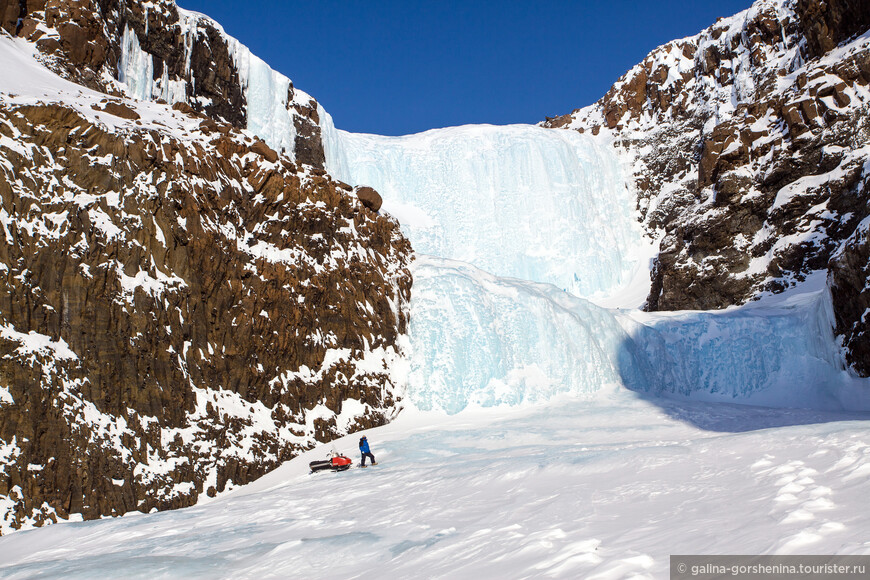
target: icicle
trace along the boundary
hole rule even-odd
[[[152,56],[141,49],[137,36],[129,25],[125,25],[121,46],[122,52],[118,67],[118,80],[127,86],[127,92],[131,97],[141,100],[151,100],[153,91],[153,61]]]

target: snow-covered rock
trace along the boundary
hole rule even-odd
[[[141,100],[154,100],[170,104],[183,103],[217,121],[229,123],[239,129],[247,129],[261,138],[272,148],[300,162],[322,168],[323,160],[317,104],[309,95],[295,88],[290,79],[274,70],[207,16],[179,8],[173,0],[156,0],[110,3],[93,0],[63,0],[55,2],[0,3],[0,28],[34,43],[44,64],[65,78],[99,91]]]
[[[543,125],[608,136],[631,158],[639,208],[649,233],[661,240],[647,305],[652,310],[720,308],[785,289],[805,279],[811,272],[826,269],[830,258],[868,214],[870,138],[870,14],[865,1],[759,0],[750,9],[720,21],[697,35],[668,43],[656,49],[618,80],[599,102],[561,117],[549,118]],[[842,305],[835,295],[835,308],[842,313]]]
[[[870,218],[865,218],[852,235],[843,244],[830,262],[829,277],[829,285],[834,302],[837,306],[835,313],[837,334],[841,336],[848,363],[863,376],[870,376],[870,239],[867,234],[870,229]]]
[[[350,189],[274,141],[275,148],[230,123],[209,118],[187,102],[165,103],[100,92],[61,78],[38,62],[46,56],[32,43],[0,31],[0,338],[0,533],[62,519],[103,516],[188,506],[207,496],[251,481],[302,450],[356,429],[382,424],[395,416],[401,391],[385,371],[400,354],[398,343],[406,328],[411,276],[406,268],[411,251],[396,222],[365,207]],[[160,83],[143,90],[147,74],[132,80],[140,65],[129,64],[126,91],[145,91],[138,96],[156,98]],[[128,10],[154,8],[155,3],[124,3]],[[83,3],[51,3],[72,9]]]

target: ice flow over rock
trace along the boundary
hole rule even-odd
[[[822,282],[799,299],[781,298],[727,311],[649,314],[604,309],[583,298],[622,291],[637,263],[638,248],[645,244],[618,159],[607,141],[574,132],[523,126],[462,126],[400,137],[354,134],[336,130],[326,112],[320,113],[328,171],[346,183],[374,186],[384,196],[384,209],[396,215],[419,255],[414,268],[406,381],[410,401],[419,408],[458,412],[470,405],[512,405],[547,400],[561,393],[588,396],[611,384],[651,395],[790,407],[868,409],[870,402],[856,379],[845,372],[831,331],[830,300]]]
[[[612,149],[574,131],[553,131],[525,125],[496,126],[475,125],[438,129],[398,138],[336,131],[326,113],[321,115],[327,170],[337,178],[354,185],[372,185],[384,198],[384,209],[397,217],[417,252],[466,262],[493,274],[550,283],[581,296],[599,294],[625,283],[635,264],[629,251],[641,243],[641,232],[620,163]]]

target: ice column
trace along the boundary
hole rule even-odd
[[[253,54],[244,46],[234,39],[230,39],[229,43],[234,62],[239,72],[240,81],[245,91],[247,106],[247,128],[262,139],[272,148],[294,157],[296,133],[292,114],[288,107],[290,82],[289,78],[273,70],[261,59]]]
[[[123,35],[121,46],[122,52],[119,61],[119,80],[126,85],[130,96],[140,100],[148,100],[152,99],[153,79],[153,63],[152,56],[141,49],[136,33],[126,24]]]

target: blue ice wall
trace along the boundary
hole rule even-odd
[[[460,262],[422,256],[415,265],[411,308],[409,398],[417,408],[455,413],[469,406],[517,405],[551,399],[557,395],[594,396],[606,385],[623,386],[637,392],[667,397],[786,407],[825,409],[870,409],[867,386],[844,371],[831,333],[829,296],[822,290],[766,306],[754,304],[719,312],[689,312],[653,314],[605,309],[550,285],[497,277]]]
[[[384,209],[397,217],[416,252],[465,262],[497,275],[550,283],[583,297],[606,292],[624,283],[636,265],[630,250],[640,245],[642,233],[635,214],[635,202],[626,187],[621,165],[612,148],[575,131],[558,131],[523,125],[501,126],[477,125],[439,129],[402,137],[355,134],[335,130],[324,111],[322,124],[328,172],[349,184],[373,186],[384,197]]]
[[[691,311],[659,314],[627,313],[620,315],[620,322],[627,331],[634,348],[643,353],[649,374],[644,391],[661,396],[771,406],[839,410],[870,409],[870,384],[850,375],[845,369],[833,335],[830,297],[826,289],[788,296],[773,297],[760,304],[753,303],[720,311]]]
[[[410,322],[410,358],[409,395],[415,406],[424,410],[441,409],[453,414],[472,404],[483,406],[510,405],[547,400],[560,393],[582,394],[596,392],[605,384],[627,384],[636,389],[646,389],[646,376],[636,365],[644,359],[630,353],[629,337],[611,312],[550,285],[493,276],[466,263],[423,256],[415,263]]]

